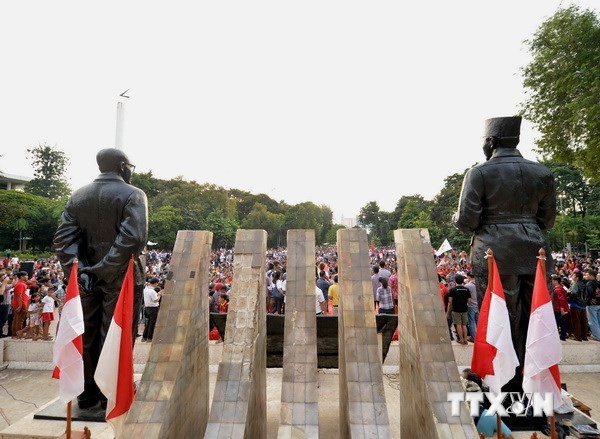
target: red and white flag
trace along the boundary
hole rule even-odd
[[[53,348],[53,362],[55,366],[52,377],[59,379],[59,396],[62,402],[68,403],[84,391],[84,368],[82,356],[82,335],[84,331],[84,320],[78,282],[78,263],[76,259],[71,270],[70,275],[55,342]]]
[[[134,288],[133,271],[133,260],[130,260],[113,316],[100,356],[94,378],[98,386],[107,399],[106,420],[111,425],[118,438],[123,425],[134,398],[133,359],[133,292]]]
[[[526,342],[526,349],[524,363],[523,392],[528,393],[544,393],[549,392],[553,393],[554,407],[562,405],[560,375],[558,365],[562,358],[562,350],[551,300],[546,283],[546,274],[544,268],[544,262],[540,259],[538,263],[534,285],[530,317]]]
[[[488,275],[488,283],[487,288],[480,312],[471,365],[471,369],[480,376],[489,387],[492,392],[497,393],[501,392],[501,387],[514,377],[519,362],[513,344],[511,334],[511,327],[504,292],[495,260],[492,259],[491,269]]]

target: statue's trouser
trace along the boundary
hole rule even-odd
[[[80,285],[80,293],[84,318],[85,330],[83,337],[84,391],[78,398],[80,405],[93,406],[103,397],[95,382],[94,377],[101,350],[113,316],[115,307],[120,293],[120,289],[106,289],[102,287],[98,287],[90,291],[85,290]],[[136,338],[143,292],[143,285],[134,286],[134,301],[132,334],[134,343]]]
[[[522,392],[522,385],[523,377],[522,370],[524,363],[526,340],[531,308],[534,281],[536,275],[501,275],[501,280],[504,290],[511,328],[511,334],[514,347],[520,364],[513,379],[506,384],[502,389],[504,391]],[[487,286],[487,278],[479,279],[480,285]]]

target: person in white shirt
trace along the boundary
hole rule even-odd
[[[51,323],[54,319],[55,301],[59,301],[58,300],[55,293],[55,288],[51,285],[47,290],[47,294],[43,297],[41,301],[43,305],[42,314],[43,329],[42,336],[42,340],[50,341],[53,339],[49,334],[49,330]]]
[[[146,322],[142,338],[142,342],[152,342],[153,334],[159,309],[159,303],[161,295],[156,291],[159,287],[159,282],[158,278],[154,277],[149,280],[149,281],[143,292]]]
[[[325,299],[323,293],[321,289],[315,285],[316,308],[316,315],[321,315],[325,313],[326,308],[326,304]]]

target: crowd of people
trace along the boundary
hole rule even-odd
[[[32,275],[21,269],[20,259],[6,257],[0,263],[0,337],[51,341],[56,331],[66,292],[60,263],[53,257],[34,261]],[[550,289],[560,340],[572,339],[579,341],[600,340],[600,278],[598,271],[600,260],[553,252],[554,268]],[[474,342],[485,286],[479,285],[471,272],[465,252],[450,251],[434,259],[438,274],[441,298],[447,314],[449,336],[461,345]],[[369,253],[374,311],[380,314],[398,314],[399,285],[394,248],[371,248]],[[320,315],[338,315],[340,297],[337,250],[335,246],[316,247],[315,258],[315,314]],[[143,330],[141,342],[151,342],[159,310],[162,293],[169,270],[171,257],[169,252],[151,250],[147,255],[146,280],[142,313]],[[233,289],[233,249],[220,249],[212,252],[209,273],[209,306],[212,313],[227,313]],[[266,313],[286,314],[287,253],[285,247],[268,250],[265,259]]]
[[[588,256],[567,255],[562,252],[552,252],[552,259],[554,263],[549,290],[552,300],[557,327],[561,340],[569,339],[583,342],[592,340],[600,342],[600,276],[598,272],[600,265],[600,259],[594,259]],[[475,340],[479,313],[483,300],[486,285],[479,285],[470,270],[465,252],[449,252],[436,259],[441,295],[447,315],[450,337],[462,345]]]
[[[13,339],[52,341],[57,330],[66,294],[65,280],[61,265],[56,257],[35,260],[31,263],[24,263],[17,257],[0,259],[0,338],[9,337]],[[158,313],[161,295],[169,269],[171,254],[167,252],[151,251],[147,253],[146,284],[143,294],[143,307],[140,313],[144,323],[143,334],[136,334],[142,337],[142,342],[151,342]],[[28,270],[23,269],[27,265]]]

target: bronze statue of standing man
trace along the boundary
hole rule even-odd
[[[484,289],[487,282],[487,260],[483,258],[488,247],[493,250],[504,289],[511,325],[512,338],[521,367],[524,363],[525,347],[538,252],[543,247],[550,254],[543,231],[553,227],[556,213],[556,195],[553,176],[550,170],[542,164],[524,159],[516,148],[519,143],[521,116],[492,118],[485,121],[483,150],[487,161],[471,168],[465,176],[459,202],[458,210],[452,219],[454,224],[461,232],[472,232],[470,261],[473,272]],[[515,379],[509,384],[510,390],[521,390],[522,372],[518,370]],[[548,260],[546,265],[550,272],[553,267],[552,260]]]
[[[101,174],[91,183],[75,191],[71,196],[62,215],[62,219],[54,238],[54,248],[65,273],[65,279],[69,279],[69,274],[75,257],[79,262],[79,285],[85,325],[85,331],[83,335],[84,391],[78,398],[78,406],[83,409],[94,407],[100,401],[105,405],[106,400],[93,380],[100,353],[111,322],[129,260],[135,257],[134,280],[134,299],[133,332],[135,340],[140,311],[142,293],[145,281],[145,264],[143,252],[147,242],[148,225],[147,198],[144,192],[130,184],[134,167],[121,149],[108,148],[98,152],[96,158]]]

